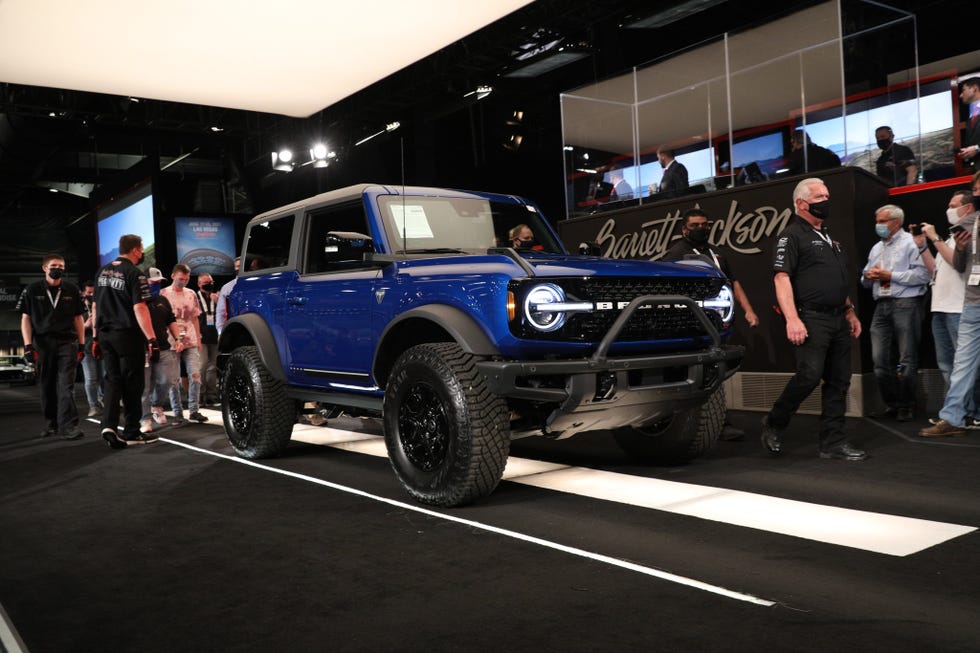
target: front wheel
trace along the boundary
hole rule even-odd
[[[685,463],[704,454],[716,443],[724,423],[726,412],[724,387],[719,387],[703,404],[677,413],[648,427],[626,427],[614,430],[613,435],[620,448],[632,457],[644,463],[668,465],[675,465]]]
[[[296,408],[294,402],[287,397],[282,383],[274,378],[263,363],[257,347],[248,346],[236,349],[230,357],[223,378],[221,406],[225,430],[230,443],[239,456],[250,459],[278,457],[288,445],[296,418]]]
[[[475,365],[475,357],[465,352],[455,343],[428,343],[412,347],[399,357],[391,371],[384,398],[384,422],[385,440],[391,464],[398,478],[411,496],[422,503],[449,507],[461,505],[490,494],[500,481],[508,457],[510,438],[507,407],[504,399],[490,392]]]

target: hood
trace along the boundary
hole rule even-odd
[[[523,257],[533,268],[536,274],[541,277],[566,277],[570,276],[609,277],[639,277],[646,276],[683,277],[699,276],[722,277],[721,273],[713,266],[705,262],[697,261],[687,261],[679,263],[608,259],[607,258],[566,255],[527,254]]]

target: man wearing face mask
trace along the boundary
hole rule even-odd
[[[897,417],[898,421],[911,421],[914,417],[915,393],[922,318],[922,297],[928,289],[930,274],[920,254],[928,248],[923,236],[918,237],[922,244],[918,244],[910,233],[903,229],[904,213],[900,207],[893,205],[884,205],[875,212],[875,230],[880,240],[872,247],[861,277],[862,286],[871,289],[876,306],[870,330],[874,369],[879,391],[886,406],[885,415]],[[897,361],[892,352],[897,349],[898,357]]]
[[[216,313],[217,295],[214,291],[213,277],[207,273],[200,273],[197,279],[198,290],[196,294],[201,312],[199,316],[199,332],[201,336],[201,360],[202,378],[201,403],[210,405],[218,403],[217,378],[216,362],[217,354],[218,332],[216,328]]]
[[[193,291],[187,287],[190,276],[190,269],[187,265],[179,263],[173,267],[171,277],[173,284],[160,292],[170,303],[178,324],[179,332],[178,339],[182,348],[179,354],[187,372],[188,386],[187,394],[188,398],[189,419],[199,422],[205,422],[209,419],[200,413],[201,369],[201,340],[199,331],[198,318],[201,312],[197,297]],[[170,398],[175,420],[179,422],[183,421],[180,389],[176,383],[171,386]]]
[[[908,147],[894,142],[894,134],[890,126],[881,126],[875,130],[876,144],[883,151],[876,162],[876,170],[879,177],[886,181],[889,186],[896,187],[913,184],[917,182],[918,169],[913,151]]]
[[[154,331],[160,349],[158,361],[149,361],[144,370],[144,389],[141,402],[142,412],[140,423],[140,432],[146,434],[152,432],[154,423],[163,425],[167,423],[162,406],[164,399],[169,397],[170,389],[178,372],[177,355],[180,350],[179,331],[174,314],[168,300],[161,295],[161,286],[164,278],[159,268],[151,267],[147,279],[151,297],[146,303],[149,310]]]
[[[133,444],[146,444],[156,441],[153,437],[140,433],[141,400],[144,383],[144,370],[148,355],[151,362],[159,360],[159,348],[146,302],[151,296],[145,274],[137,267],[144,259],[144,250],[141,236],[127,233],[119,238],[119,257],[101,268],[96,276],[95,307],[96,314],[92,350],[96,358],[102,357],[105,370],[104,402],[105,406],[101,421],[102,437],[110,448],[118,450]],[[121,398],[123,403],[124,421],[122,433],[118,433]]]
[[[938,256],[933,256],[929,248],[922,250],[923,261],[932,275],[931,327],[935,348],[937,364],[944,380],[944,388],[948,390],[956,346],[959,324],[964,302],[964,295],[968,272],[958,272],[952,267],[956,242],[953,233],[945,241],[939,237],[933,224],[921,222],[922,237],[932,241]],[[946,218],[951,228],[956,227],[973,211],[972,194],[969,190],[957,190],[950,199],[946,213]],[[975,384],[972,400],[968,397],[966,428],[980,428],[980,420],[976,416],[976,407],[980,405],[979,384]],[[932,424],[938,423],[939,418],[930,418]]]
[[[681,230],[682,237],[675,241],[662,259],[668,261],[693,260],[702,260],[714,266],[732,282],[733,292],[737,301],[742,308],[746,322],[753,328],[757,326],[759,321],[741,284],[736,280],[726,259],[710,247],[709,237],[711,230],[711,224],[705,212],[698,208],[686,210]],[[720,436],[721,440],[737,440],[744,437],[744,431],[734,426],[726,417]]]
[[[919,431],[919,435],[926,437],[962,436],[970,425],[968,412],[974,391],[978,365],[980,361],[980,255],[977,236],[977,220],[980,213],[980,172],[974,174],[971,181],[972,199],[972,211],[958,223],[964,229],[954,234],[955,243],[953,258],[953,269],[967,275],[964,293],[964,301],[959,322],[952,370],[950,374],[949,386],[937,423]]]
[[[60,255],[49,254],[42,258],[41,268],[45,274],[44,279],[26,286],[15,308],[21,312],[21,331],[24,342],[24,360],[39,367],[42,412],[46,423],[39,436],[45,437],[60,433],[64,439],[72,440],[83,437],[74,398],[74,383],[77,366],[84,354],[83,304],[78,287],[64,279],[65,261]]]
[[[93,281],[86,281],[82,286],[82,297],[84,304],[83,322],[85,331],[85,352],[82,362],[86,396],[89,407],[88,417],[96,417],[102,414],[102,363],[92,355],[92,336],[95,315],[94,308],[95,285]]]
[[[786,322],[787,339],[795,346],[796,371],[763,421],[762,444],[770,454],[777,456],[782,453],[782,437],[791,419],[801,404],[823,380],[819,436],[819,454],[820,458],[861,461],[868,455],[847,441],[844,428],[847,396],[851,374],[851,340],[860,337],[861,326],[848,295],[852,279],[848,253],[832,238],[824,225],[830,216],[830,194],[822,179],[808,178],[798,183],[793,194],[795,213],[778,237],[775,249],[773,266],[775,291],[780,310]]]
[[[510,230],[509,235],[512,247],[516,249],[534,249],[537,244],[532,230],[525,224],[519,224]]]

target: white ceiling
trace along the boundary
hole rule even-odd
[[[532,2],[521,0],[0,0],[0,82],[67,89],[307,117]]]

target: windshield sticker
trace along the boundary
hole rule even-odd
[[[434,236],[425,213],[424,207],[417,205],[413,205],[391,204],[390,206],[395,220],[395,224],[399,234],[408,239],[415,238],[433,238]]]

